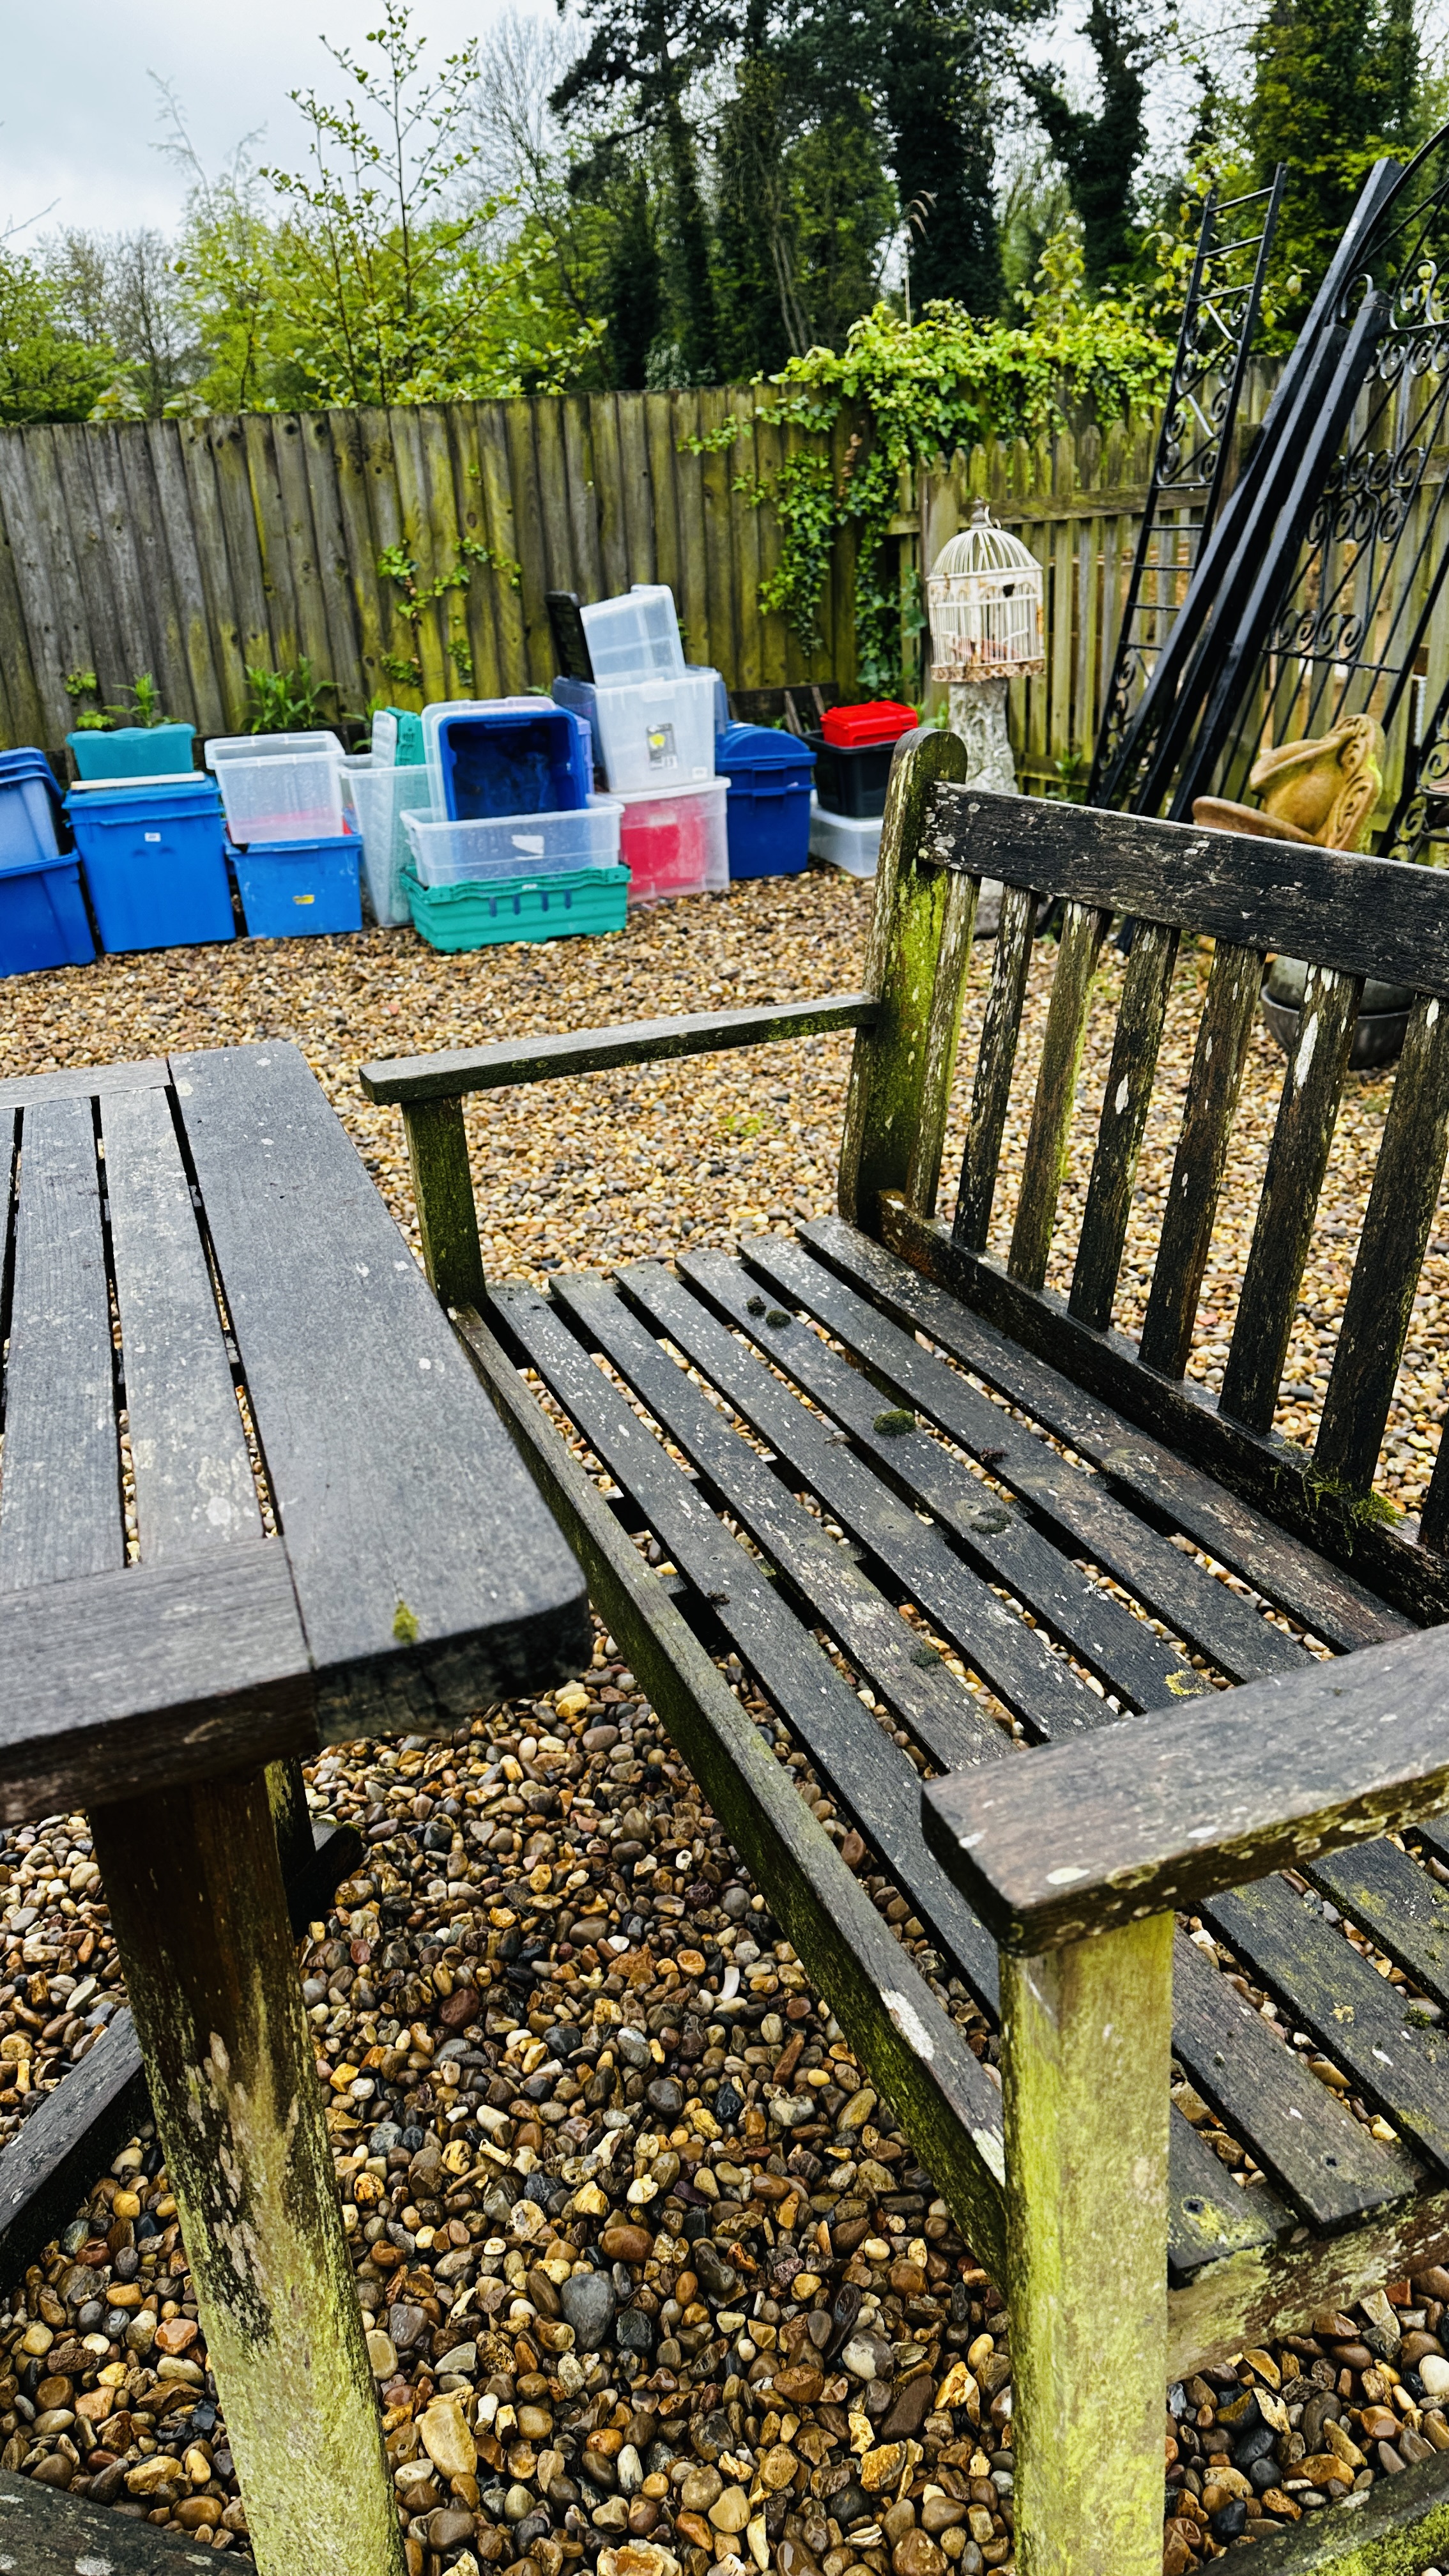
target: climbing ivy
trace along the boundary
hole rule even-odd
[[[522,569],[517,560],[488,546],[484,541],[461,536],[454,568],[429,582],[421,582],[416,561],[402,544],[384,550],[377,559],[378,575],[397,584],[402,594],[398,609],[416,634],[426,610],[452,593],[467,589],[473,567],[493,567],[514,591],[521,586]],[[475,676],[472,652],[464,625],[456,625],[447,633],[446,650],[463,684],[471,690]],[[383,671],[397,686],[422,691],[422,673],[420,656],[405,657],[384,653],[380,658]]]
[[[803,440],[770,478],[736,477],[734,489],[757,503],[769,499],[779,515],[779,560],[760,585],[761,609],[782,612],[808,651],[820,651],[819,610],[836,536],[848,525],[856,531],[855,614],[858,676],[869,691],[900,685],[901,602],[898,587],[886,585],[885,542],[905,467],[916,470],[986,437],[1034,436],[1064,420],[1069,406],[1090,404],[1102,420],[1161,400],[1168,381],[1174,347],[1157,311],[1144,297],[1086,299],[1080,240],[1070,228],[1049,243],[1021,322],[979,321],[954,302],[927,303],[912,326],[883,304],[851,326],[843,350],[812,349],[771,379],[776,401],[757,416],[792,430]],[[739,420],[687,445],[694,451],[727,449],[748,424]],[[858,423],[837,474],[828,444],[843,415]]]

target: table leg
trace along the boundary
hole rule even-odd
[[[343,2229],[284,1895],[267,1774],[259,1769],[94,1809],[91,1828],[228,2434],[237,2463],[260,2576],[403,2576],[403,2552],[358,2303]]]

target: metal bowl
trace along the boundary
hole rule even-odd
[[[1411,1014],[1408,1009],[1360,1014],[1356,1022],[1348,1063],[1349,1071],[1368,1070],[1394,1064],[1401,1054]],[[1260,1008],[1266,1025],[1286,1055],[1293,1055],[1297,1048],[1301,1011],[1270,999],[1265,989],[1260,994]]]

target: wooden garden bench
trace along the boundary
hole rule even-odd
[[[1443,1171],[1449,1123],[1449,926],[1437,873],[967,789],[951,737],[919,736],[896,755],[864,994],[367,1066],[364,1090],[403,1107],[429,1276],[588,1575],[594,1601],[1011,2313],[1019,2566],[1033,2576],[1148,2576],[1162,2565],[1164,2392],[1170,2380],[1441,2260],[1449,2248],[1449,2047],[1325,1917],[1323,1899],[1362,1927],[1431,2004],[1449,2008],[1449,1897],[1404,1845],[1449,1863],[1449,1839],[1424,1820],[1449,1799],[1449,1455],[1440,1458],[1417,1530],[1374,1507],[1371,1486]],[[484,1284],[461,1103],[499,1085],[854,1027],[837,1215],[719,1252],[530,1284]],[[1420,993],[1393,1092],[1315,1451],[1293,1447],[1271,1428],[1362,985],[1372,975]],[[1183,1374],[1267,951],[1312,960],[1301,1042],[1287,1070],[1220,1400]],[[1180,936],[1216,942],[1140,1345],[1112,1323],[1138,1158]],[[1254,2547],[1255,2568],[1413,2575],[1449,2543],[1449,2457],[1438,2454]],[[901,1891],[943,1963],[934,1990],[752,1722],[709,1649],[736,1657],[867,1847],[875,1880]],[[1039,899],[1065,907],[1008,1258],[986,1249]],[[955,1222],[933,1214],[978,883],[1006,880],[987,991]],[[1076,1098],[1097,954],[1113,914],[1136,919],[1103,1098]],[[1097,1126],[1070,1296],[1044,1287],[1069,1139],[1079,1113]],[[1243,2189],[1170,2099],[1174,2064],[1260,2170]],[[1190,1909],[1279,2006],[1278,2033],[1173,1922]],[[1001,2029],[1001,2088],[944,2007],[951,1975]],[[1374,2134],[1283,2040],[1303,2031],[1395,2138]],[[947,1668],[942,1645],[983,1681],[1015,1722],[1009,1733]],[[525,1383],[527,1370],[575,1430],[571,1447]]]

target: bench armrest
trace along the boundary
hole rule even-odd
[[[406,1106],[535,1081],[869,1025],[879,1018],[881,1006],[871,995],[855,993],[824,1000],[767,1005],[718,1013],[692,1014],[411,1057],[374,1060],[358,1069],[362,1090],[373,1102]]]
[[[1029,1759],[948,1775],[923,1791],[925,1839],[1008,1952],[1034,1956],[1156,1913],[1183,1909],[1284,1866],[1316,1859],[1338,1846],[1379,1836],[1449,1804],[1449,1629],[1441,1627],[1321,1665],[1307,1673],[1245,1685],[1184,1714],[1164,1712],[1107,1726],[1084,1741],[1032,1754]]]

